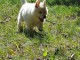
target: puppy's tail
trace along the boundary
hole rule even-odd
[[[22,5],[26,3],[28,1],[24,0],[20,0],[22,4]]]

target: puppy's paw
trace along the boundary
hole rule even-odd
[[[44,30],[42,29],[37,29],[41,32]]]
[[[18,28],[17,30],[18,34],[19,32],[23,32],[23,27],[22,26]]]
[[[32,37],[33,39],[35,31],[35,30],[26,29],[26,34],[28,37]]]

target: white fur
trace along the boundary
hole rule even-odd
[[[22,21],[25,21],[27,26],[27,29],[32,30],[34,30],[32,29],[36,26],[39,28],[37,29],[43,30],[43,22],[40,21],[38,15],[39,17],[38,10],[40,10],[35,8],[36,3],[27,3],[26,0],[23,0],[21,1],[23,5],[22,6],[18,15],[18,21],[17,25],[18,23],[18,28],[22,27],[21,26]],[[43,7],[42,3],[41,3],[38,5]],[[40,6],[40,8],[41,8],[41,7]]]

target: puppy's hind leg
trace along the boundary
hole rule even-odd
[[[24,31],[23,30],[23,28],[21,24],[22,24],[22,20],[23,20],[21,15],[19,13],[18,18],[17,27],[17,31],[20,32]]]

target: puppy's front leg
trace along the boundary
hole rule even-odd
[[[38,23],[37,28],[38,26],[38,30],[42,32],[43,30],[43,22],[39,22],[41,23]]]
[[[23,30],[21,23],[22,23],[22,18],[19,12],[18,19],[17,26],[17,30],[18,32],[22,32]]]

